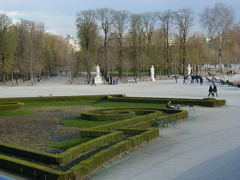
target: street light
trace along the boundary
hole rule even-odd
[[[222,65],[221,61],[222,59],[221,58],[222,54],[222,50],[223,49],[219,48],[219,67],[220,65],[219,70],[220,68],[220,74],[222,71]]]

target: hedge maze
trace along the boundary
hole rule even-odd
[[[138,146],[143,143],[159,137],[159,130],[156,125],[156,118],[160,118],[166,123],[173,120],[183,119],[188,117],[188,112],[183,110],[175,110],[163,108],[105,108],[103,109],[97,109],[86,111],[81,114],[81,118],[93,121],[112,121],[112,123],[107,124],[90,128],[83,129],[79,132],[81,137],[90,139],[89,141],[82,143],[70,148],[59,154],[54,154],[31,149],[14,146],[13,145],[0,142],[0,168],[13,171],[21,175],[25,175],[35,179],[47,179],[52,180],[57,179],[62,180],[81,179],[89,175],[112,159],[117,157]],[[112,102],[130,102],[153,103],[165,104],[165,103],[170,100],[175,104],[187,105],[189,104],[210,107],[221,106],[226,104],[226,100],[217,100],[212,98],[204,99],[181,99],[128,97],[124,95],[102,95],[98,96],[45,97],[25,98],[6,98],[0,99],[0,106],[14,102],[22,102],[22,104],[26,102],[57,101],[96,100],[106,100]]]

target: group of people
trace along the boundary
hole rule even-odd
[[[117,85],[118,83],[118,77],[114,77],[110,76],[106,78],[106,82],[109,84],[113,85]]]
[[[208,98],[210,96],[214,97],[215,93],[218,98],[217,88],[216,84],[212,84],[211,86],[211,83],[209,87],[209,91]]]
[[[183,79],[183,84],[187,84],[186,80],[187,81],[188,79],[189,83],[193,84],[196,83],[200,83],[201,86],[203,82],[203,80],[202,76],[198,75],[193,76],[195,75],[185,75]]]

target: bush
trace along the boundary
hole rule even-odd
[[[10,102],[12,103],[8,102],[0,102],[0,111],[3,110],[9,110],[22,108],[24,105],[24,103],[18,102]]]
[[[81,114],[81,118],[84,119],[96,121],[115,121],[127,119],[131,118],[135,116],[135,112],[127,109],[95,109],[97,110],[93,110],[82,112]]]

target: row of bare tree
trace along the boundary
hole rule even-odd
[[[135,75],[142,79],[145,73],[153,65],[158,70],[165,70],[166,72],[170,69],[174,72],[184,73],[188,62],[194,68],[195,73],[199,73],[198,68],[205,64],[227,64],[239,62],[240,57],[239,53],[240,43],[240,26],[235,24],[234,19],[234,10],[221,3],[216,3],[214,7],[206,7],[200,16],[200,23],[204,29],[206,29],[210,38],[210,42],[206,41],[206,37],[199,33],[192,33],[191,30],[194,24],[194,12],[190,9],[181,9],[177,11],[168,10],[164,12],[150,12],[139,14],[133,14],[125,10],[119,11],[107,8],[92,10],[86,10],[78,12],[76,18],[77,34],[79,41],[80,51],[75,51],[73,47],[68,42],[66,38],[56,35],[46,33],[43,24],[31,21],[23,20],[16,24],[11,24],[11,19],[4,14],[0,14],[0,81],[4,82],[8,81],[17,84],[23,81],[29,80],[33,85],[42,78],[54,75],[57,73],[66,73],[70,74],[70,83],[72,83],[75,76],[80,70],[87,72],[87,79],[91,80],[91,72],[96,64],[100,65],[102,76],[107,77],[110,71],[117,70],[120,78],[123,76],[123,72],[131,70]]]
[[[239,26],[234,23],[235,14],[233,9],[222,3],[216,3],[214,7],[206,7],[200,16],[200,23],[207,32],[209,40],[202,34],[196,33],[191,33],[191,29],[194,24],[194,12],[190,9],[181,9],[177,11],[172,11],[168,10],[164,12],[150,12],[139,14],[132,14],[126,10],[118,11],[107,8],[92,10],[86,10],[78,12],[76,22],[81,48],[81,58],[90,78],[91,69],[95,63],[100,65],[103,76],[107,77],[109,71],[117,69],[119,77],[122,77],[122,71],[132,70],[135,76],[143,77],[144,72],[149,70],[150,66],[153,65],[158,69],[177,69],[183,73],[189,62],[197,71],[200,66],[206,64],[225,64],[236,63],[240,60],[239,50]]]

